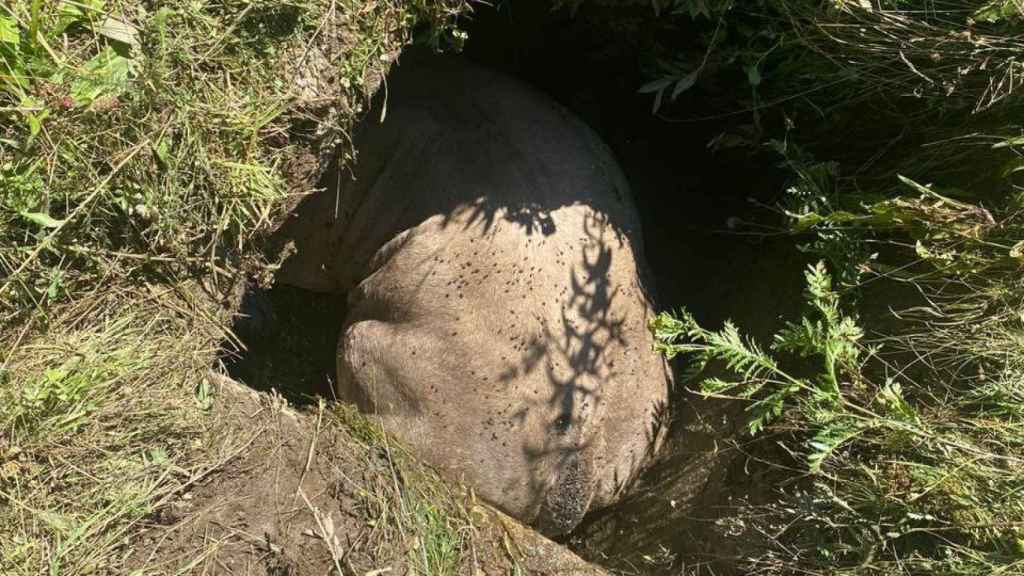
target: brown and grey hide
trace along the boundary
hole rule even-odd
[[[589,129],[560,106],[518,82],[450,56],[406,57],[399,62],[374,110],[355,136],[358,158],[351,172],[337,173],[322,192],[306,199],[281,231],[298,249],[282,268],[279,280],[309,289],[347,294],[348,309],[338,347],[337,390],[339,396],[382,418],[384,426],[423,459],[509,513],[551,535],[572,530],[587,510],[612,504],[657,448],[671,378],[663,360],[653,352],[648,323],[652,316],[638,217],[625,180],[609,151]]]

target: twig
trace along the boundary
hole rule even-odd
[[[404,518],[408,518],[409,514],[406,508],[399,485],[393,458],[390,449],[387,433],[383,433],[383,438],[385,450],[387,457],[396,497],[400,508]],[[404,531],[403,522],[398,522],[397,524],[403,543],[408,539]],[[378,417],[382,429],[384,428],[383,424],[383,420]]]
[[[314,457],[317,440],[321,428],[322,418],[326,404],[322,398],[319,401],[317,418],[313,434],[310,440],[305,463],[296,487],[295,495],[298,495],[300,491],[305,478],[311,466]]]
[[[331,5],[326,15],[312,36],[307,43],[307,45],[302,55],[299,59],[295,67],[300,68],[303,66],[310,52],[315,45],[317,38],[322,31],[324,27],[329,21],[333,23],[335,16],[336,0],[332,0]]]
[[[922,78],[930,84],[935,84],[934,80],[933,80],[918,70],[906,57],[903,51],[900,49],[899,54],[900,58],[909,68],[914,74]]]
[[[330,530],[326,525],[319,510],[310,502],[305,493],[300,487],[297,492],[309,509],[320,531],[319,537],[325,542],[339,576],[345,574],[341,567],[341,561],[344,556],[337,551],[338,546],[334,534],[333,525],[333,521],[328,518],[328,521],[331,525]],[[351,566],[348,566],[353,573],[354,571]]]
[[[213,52],[219,49],[221,44],[229,35],[233,33],[235,29],[253,7],[256,3],[249,3],[237,16],[227,30],[216,39],[211,47],[202,55],[201,59],[206,59],[210,57]]]

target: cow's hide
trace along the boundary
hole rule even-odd
[[[648,324],[653,314],[638,217],[626,181],[605,145],[564,108],[516,81],[455,57],[428,56],[403,57],[355,140],[358,157],[352,172],[337,173],[322,192],[307,198],[280,232],[298,248],[279,273],[279,280],[313,290],[348,294],[348,309],[338,348],[338,395],[379,416],[386,427],[418,455],[506,511],[552,535],[569,531],[589,509],[611,504],[656,449],[671,377],[663,360],[653,350]]]

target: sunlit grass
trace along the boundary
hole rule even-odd
[[[247,276],[267,273],[257,241],[279,223],[288,205],[315,185],[316,167],[298,174],[291,164],[298,158],[329,161],[377,81],[421,20],[444,30],[463,3],[299,1],[295,2],[86,0],[81,2],[20,0],[0,4],[0,572],[25,575],[117,573],[131,550],[137,525],[217,460],[202,440],[211,399],[205,376],[227,334],[235,286]],[[322,92],[304,88],[322,79]]]

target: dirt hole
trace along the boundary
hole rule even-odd
[[[701,83],[652,115],[652,95],[639,93],[656,58],[654,44],[673,45],[676,53],[691,54],[699,44],[681,32],[678,19],[663,27],[645,3],[629,8],[586,3],[576,12],[535,3],[500,3],[495,7],[480,7],[465,26],[471,36],[463,52],[468,58],[525,80],[574,112],[600,134],[613,151],[628,179],[642,218],[647,261],[654,273],[660,311],[684,305],[705,325],[716,326],[729,317],[763,340],[798,309],[805,260],[791,240],[763,233],[772,216],[764,207],[777,201],[786,185],[778,156],[760,145],[721,146],[722,141],[756,140],[757,122],[752,112],[743,112],[749,89],[744,78]],[[723,522],[731,502],[763,496],[767,482],[742,452],[721,449],[741,430],[741,407],[698,400],[678,385],[669,442],[656,463],[621,504],[593,514],[563,541],[587,559],[626,571],[678,573],[680,567],[703,563],[719,573],[728,573],[736,534]],[[331,399],[336,341],[344,315],[343,299],[278,285],[264,294],[250,294],[241,308],[250,316],[235,326],[250,350],[228,362],[232,376],[259,390],[278,389],[293,405],[307,405],[318,396]],[[657,35],[674,34],[670,41]]]

